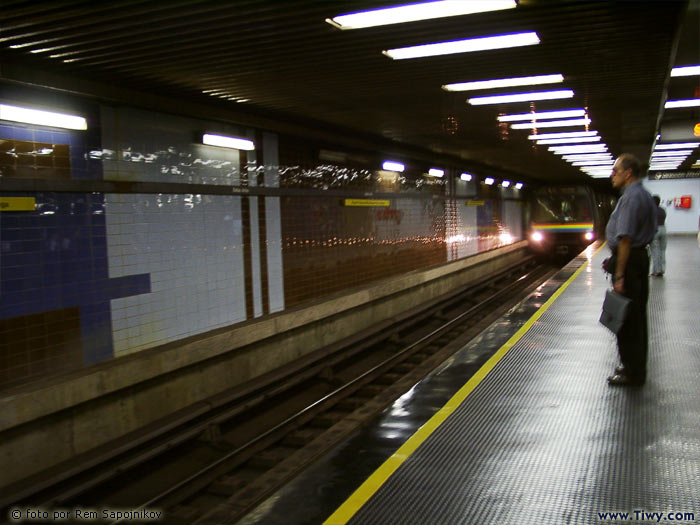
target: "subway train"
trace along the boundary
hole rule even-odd
[[[545,256],[575,255],[596,239],[603,236],[608,219],[614,208],[615,198],[612,194],[603,193],[587,186],[572,186],[548,187],[535,190],[529,203],[528,216],[528,237],[530,249],[537,254]]]

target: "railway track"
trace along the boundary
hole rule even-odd
[[[440,298],[317,353],[323,357],[300,362],[294,370],[243,394],[237,391],[224,394],[164,424],[159,431],[144,435],[107,454],[108,458],[93,465],[76,466],[75,474],[28,494],[10,507],[106,509],[160,509],[166,523],[233,523],[304,468],[365,424],[557,270],[528,258],[496,274]],[[110,519],[102,522],[121,523]]]

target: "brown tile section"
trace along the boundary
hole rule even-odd
[[[266,215],[265,198],[261,196],[258,200],[258,217],[259,239],[259,244],[260,248],[259,252],[261,279],[261,287],[263,315],[269,314],[270,310],[268,270],[267,253],[267,246]]]
[[[56,145],[48,143],[26,141],[7,139],[0,139],[0,175],[4,177],[15,178],[48,179],[71,179],[70,160],[70,150],[68,145]]]
[[[74,307],[7,319],[0,321],[0,388],[11,386],[39,376],[74,370],[83,365],[82,343],[80,329],[80,313],[78,307]]]
[[[340,199],[300,197],[287,197],[282,199],[283,257],[286,307],[290,307],[337,292],[385,278],[446,262],[444,201],[433,202],[427,199],[395,199],[388,208],[360,207],[345,207]]]
[[[254,315],[253,283],[252,280],[252,255],[251,236],[250,213],[250,203],[248,197],[241,197],[242,230],[243,243],[244,273],[245,294],[246,306],[246,319],[252,319]]]

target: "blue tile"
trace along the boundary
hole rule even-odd
[[[51,144],[55,144],[52,132],[43,130],[36,130],[34,136],[34,140],[37,142],[41,142]]]

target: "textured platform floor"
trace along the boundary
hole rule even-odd
[[[378,488],[365,484],[355,496],[358,502],[330,519],[332,523],[383,524],[486,524],[655,522],[700,523],[700,324],[697,320],[700,300],[700,252],[694,238],[670,238],[667,253],[667,271],[665,279],[652,278],[649,304],[650,338],[649,378],[645,387],[637,389],[610,388],[605,380],[616,363],[615,338],[597,322],[607,282],[599,267],[608,250],[599,252],[553,303],[443,423],[406,458],[392,458],[401,464]],[[341,456],[353,453],[347,447],[312,477],[300,478],[300,483],[318,483],[315,492],[319,506],[333,482],[318,478],[324,470],[334,480],[343,479]],[[275,523],[273,508],[283,509],[285,497],[295,499],[293,487],[271,499],[243,522]],[[286,523],[313,523],[314,496],[310,493],[306,513],[296,516],[285,512]],[[627,512],[629,517],[611,516],[609,512]],[[405,410],[405,402],[391,410]],[[369,499],[356,497],[363,490]]]

